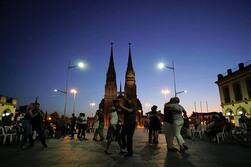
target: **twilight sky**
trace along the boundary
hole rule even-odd
[[[121,81],[123,87],[128,55],[128,42],[132,42],[132,55],[134,68],[136,73],[137,91],[145,110],[148,110],[145,103],[157,104],[162,111],[164,103],[173,95],[173,85],[172,70],[157,71],[156,65],[160,60],[169,63],[174,60],[176,68],[177,91],[188,90],[187,94],[180,94],[181,102],[190,114],[194,109],[194,102],[197,101],[197,111],[201,109],[198,104],[202,101],[204,111],[206,111],[205,101],[208,101],[209,111],[220,111],[220,100],[217,85],[213,82],[217,81],[217,73],[225,73],[227,69],[236,67],[238,63],[250,60],[251,44],[251,2],[247,0],[165,0],[161,1],[157,0],[74,0],[70,1],[66,0],[0,0],[0,51],[0,70],[1,74],[0,89],[0,94],[17,98],[19,106],[33,101],[37,95],[43,109],[51,112],[56,111],[63,113],[64,96],[60,94],[54,93],[53,88],[64,89],[65,85],[67,64],[70,59],[73,64],[80,60],[86,61],[89,66],[86,70],[71,69],[69,87],[74,87],[78,90],[76,111],[88,113],[95,110],[90,108],[89,103],[94,102],[99,103],[104,94],[104,86],[110,51],[110,41],[114,42],[114,58],[117,75],[117,85]],[[168,88],[172,93],[166,98],[160,93],[162,88]],[[68,116],[72,111],[72,104],[73,98],[70,94],[68,98]]]

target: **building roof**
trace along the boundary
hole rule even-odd
[[[229,79],[230,78],[234,78],[232,77],[238,76],[244,73],[250,71],[251,73],[251,61],[249,61],[245,63],[240,63],[239,62],[238,67],[231,69],[227,69],[227,72],[222,74],[218,74],[218,80],[214,83],[219,84],[222,82],[224,82],[224,81]]]

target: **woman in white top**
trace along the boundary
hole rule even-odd
[[[113,137],[117,136],[116,135],[115,132],[116,134],[116,129],[118,122],[118,114],[116,109],[115,106],[112,106],[109,114],[110,120],[109,129],[108,127],[107,136],[107,144],[106,148],[104,152],[107,154],[112,154],[108,152],[109,147],[113,139]]]
[[[180,149],[180,151],[184,151],[185,150],[189,148],[185,145],[185,144],[184,140],[181,134],[181,129],[183,125],[184,121],[182,114],[186,112],[184,108],[180,105],[179,104],[180,101],[178,97],[174,97],[170,100],[172,107],[173,123],[173,127],[174,139],[175,137],[179,145]]]

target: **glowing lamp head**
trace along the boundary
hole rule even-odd
[[[79,68],[85,68],[86,66],[83,62],[79,62],[78,65]]]
[[[77,90],[76,89],[72,89],[71,88],[70,93],[75,94],[77,94]]]
[[[157,67],[159,68],[157,69],[161,69],[160,70],[165,68],[165,64],[161,62],[159,63],[158,63]]]
[[[58,92],[58,90],[56,89],[52,90],[55,92]]]
[[[243,115],[243,111],[240,110],[240,111],[237,112],[241,115],[242,113]]]
[[[167,95],[171,92],[167,89],[162,89],[161,92],[162,94]]]
[[[92,101],[89,105],[92,107],[94,107],[96,104],[93,102]]]

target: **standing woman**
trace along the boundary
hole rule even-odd
[[[184,140],[181,134],[181,129],[183,125],[184,121],[182,114],[184,113],[185,114],[186,112],[184,108],[180,105],[179,104],[180,101],[178,97],[172,97],[170,101],[173,106],[172,113],[173,111],[173,126],[174,138],[176,138],[180,148],[180,151],[184,151],[189,148],[185,145],[185,144]]]

